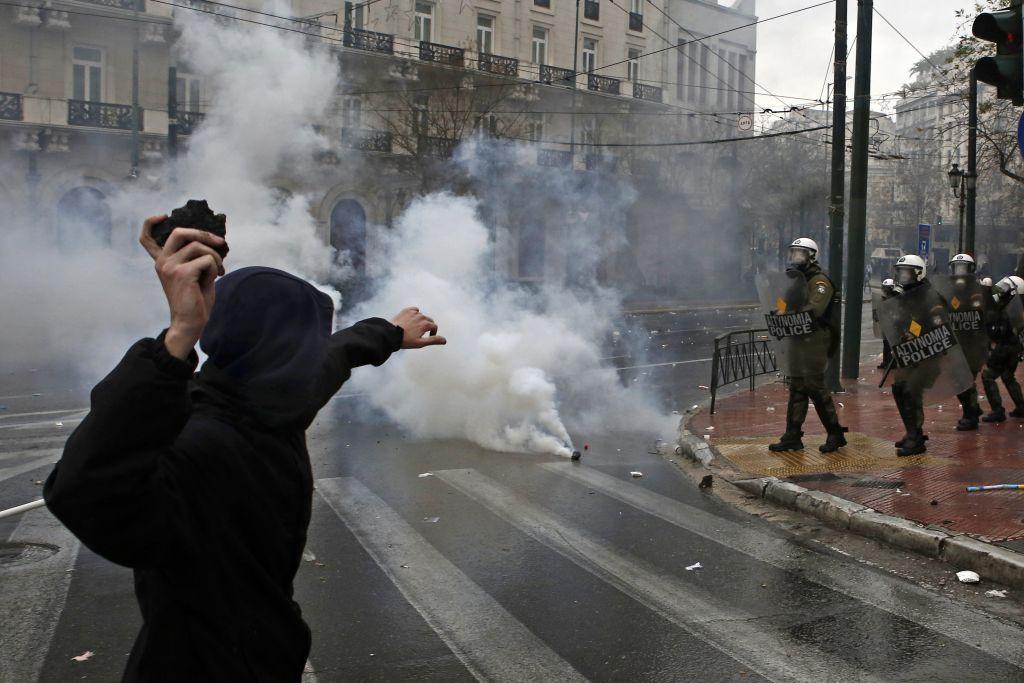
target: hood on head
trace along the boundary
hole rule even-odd
[[[215,305],[200,341],[200,347],[208,357],[195,379],[200,390],[212,395],[218,404],[225,403],[270,428],[306,428],[320,406],[314,404],[315,389],[324,364],[333,321],[333,304],[330,298],[302,279],[280,270],[264,267],[250,267],[234,271],[217,280]]]

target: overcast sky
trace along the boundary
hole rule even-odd
[[[834,41],[834,4],[830,4],[758,25],[756,73],[757,83],[772,93],[817,99],[824,81],[832,82],[830,54]],[[874,7],[899,29],[921,51],[927,54],[947,44],[954,38],[960,20],[954,15],[957,9],[966,9],[972,15],[974,3],[969,0],[875,0]],[[873,96],[894,91],[909,80],[909,70],[921,56],[875,14],[873,25],[873,62],[871,88]],[[819,0],[757,0],[756,12],[760,19],[816,4]],[[857,0],[849,0],[849,47],[853,50],[857,21]],[[772,97],[758,96],[758,106],[778,108],[780,103]],[[855,53],[850,53],[849,75],[854,76]],[[853,95],[853,80],[848,82],[848,97]],[[731,4],[731,0],[720,0],[720,4]]]

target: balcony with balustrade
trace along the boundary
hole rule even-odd
[[[394,35],[353,28],[349,28],[344,31],[343,46],[366,51],[387,54],[394,54]]]
[[[131,130],[133,121],[132,106],[127,105],[77,100],[68,100],[68,112],[67,119],[68,125],[125,130]],[[143,111],[139,109],[139,129],[143,129]]]
[[[541,65],[539,71],[539,82],[550,85],[558,85],[570,87],[575,87],[575,73],[572,69],[568,69],[546,65]]]
[[[202,122],[205,117],[205,113],[187,111],[177,113],[177,133],[183,135],[189,135],[193,133],[196,127]]]
[[[558,150],[541,148],[537,150],[537,166],[559,168],[569,168],[572,166],[573,152],[566,150]]]
[[[24,117],[24,107],[22,95],[15,93],[0,92],[0,119],[16,121],[21,121]]]
[[[648,84],[637,82],[633,82],[633,98],[660,103],[663,101],[663,92],[661,87],[653,86]]]
[[[422,40],[419,45],[419,58],[424,61],[428,61],[461,68],[465,66],[465,50],[461,48],[428,42]]]
[[[600,75],[589,72],[587,80],[588,89],[595,92],[600,92],[610,94],[619,95],[621,80]]]
[[[490,54],[482,53],[478,55],[477,64],[478,70],[498,75],[513,77],[518,77],[519,59]]]
[[[352,149],[369,152],[392,153],[392,136],[391,132],[372,129],[343,127],[341,131],[341,138],[343,146]]]

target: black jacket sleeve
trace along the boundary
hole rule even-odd
[[[170,355],[161,337],[143,339],[133,345],[115,369],[92,390],[90,412],[68,439],[62,456],[42,489],[48,508],[86,545],[106,559],[131,567],[160,566],[190,546],[190,512],[182,496],[182,464],[185,457],[172,446],[192,413],[187,387],[197,362],[194,351],[187,362]]]
[[[350,377],[352,369],[366,365],[380,366],[396,351],[400,349],[404,333],[402,328],[380,318],[371,318],[359,322],[332,335],[329,341],[328,355],[318,388],[318,405],[322,406],[333,396]]]

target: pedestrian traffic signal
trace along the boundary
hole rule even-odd
[[[1016,105],[1024,105],[1024,23],[1024,9],[1022,5],[1023,0],[1012,0],[1012,6],[1005,9],[979,14],[973,24],[973,35],[983,40],[995,43],[997,48],[996,55],[980,58],[976,64],[975,71],[978,80],[996,87],[998,99],[1009,99]]]

